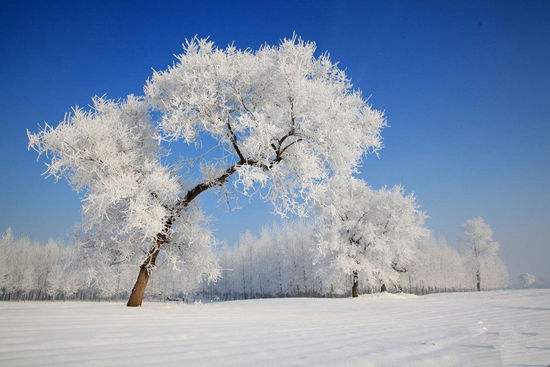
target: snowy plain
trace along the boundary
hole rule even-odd
[[[147,365],[180,366],[289,366],[293,365],[332,366],[544,366],[550,365],[550,290],[507,290],[501,291],[436,294],[424,296],[400,294],[367,295],[354,299],[283,298],[196,304],[146,302],[142,308],[126,308],[123,303],[94,302],[0,302],[0,366],[72,365],[97,366]]]

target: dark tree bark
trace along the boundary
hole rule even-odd
[[[481,281],[480,272],[479,269],[476,273],[476,285],[477,291],[481,291]]]
[[[385,284],[386,283],[382,283],[381,288],[381,292],[387,292],[387,288]]]
[[[358,297],[358,271],[353,271],[353,275],[352,292],[352,297]]]
[[[133,288],[129,299],[126,306],[133,307],[141,306],[144,295],[145,290],[150,276],[149,272],[146,267],[142,265],[139,272],[138,277],[135,284]]]

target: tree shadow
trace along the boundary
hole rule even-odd
[[[513,309],[525,310],[544,311],[550,311],[550,308],[548,307],[535,307],[517,306],[501,306],[502,308]]]
[[[546,350],[550,350],[550,347],[543,347],[529,346],[524,347],[527,349],[531,349]]]
[[[459,346],[463,347],[476,348],[490,349],[494,349],[496,348],[492,345],[486,345],[468,344],[462,344]]]

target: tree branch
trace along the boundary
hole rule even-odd
[[[176,205],[176,214],[178,214],[181,210],[189,205],[199,194],[208,189],[215,186],[219,186],[223,185],[232,174],[235,173],[238,167],[244,165],[245,162],[239,161],[238,163],[234,164],[226,169],[221,175],[214,179],[200,183],[188,191],[184,197]]]
[[[282,137],[276,141],[277,145],[275,143],[271,143],[271,146],[275,152],[276,156],[275,161],[278,162],[282,159],[282,154],[290,147],[296,143],[301,141],[304,139],[300,138],[288,144],[283,148],[283,144],[287,139],[291,137],[296,136],[296,124],[294,110],[294,106],[292,97],[288,98],[290,104],[290,108],[291,126],[290,130]]]
[[[292,142],[285,147],[280,151],[280,155],[281,155],[291,146],[298,142],[302,141],[303,139],[300,138]]]
[[[399,273],[403,273],[407,272],[407,269],[404,267],[400,267],[397,262],[398,261],[393,261],[391,265],[392,269],[397,272]]]
[[[228,120],[227,125],[227,127],[229,131],[230,136],[230,140],[232,144],[232,145],[236,152],[241,162],[243,162],[246,160],[245,159],[239,147],[238,148],[237,140],[236,136]]]
[[[282,145],[286,139],[295,135],[293,113],[291,118],[293,123],[291,130],[287,134],[277,141],[278,147],[271,143],[271,145],[276,154],[275,158],[267,164],[262,164],[255,160],[246,159],[242,153],[237,143],[237,137],[228,120],[227,126],[231,143],[240,160],[226,169],[221,175],[214,179],[202,182],[198,184],[187,192],[183,198],[178,201],[172,209],[165,206],[171,212],[164,224],[163,230],[157,234],[155,244],[149,249],[148,254],[141,267],[149,271],[155,266],[156,259],[162,245],[168,242],[168,235],[175,219],[180,212],[185,208],[199,195],[210,188],[224,185],[229,177],[235,173],[240,166],[248,165],[259,167],[265,170],[269,170],[283,159],[282,155],[289,147],[302,140],[301,138],[287,145],[281,149]],[[241,97],[241,102],[246,111],[254,117],[244,104],[244,102]],[[152,193],[153,197],[159,198],[156,193]]]

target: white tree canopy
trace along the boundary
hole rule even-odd
[[[463,225],[462,243],[466,253],[469,257],[475,268],[479,270],[480,263],[484,258],[488,258],[496,255],[500,246],[493,238],[493,233],[491,228],[481,216],[467,220]]]
[[[498,256],[499,244],[493,238],[493,233],[491,228],[482,217],[476,217],[466,221],[463,225],[462,244],[468,265],[472,270],[475,281],[478,285],[480,291],[482,278],[491,278],[491,273],[502,273],[497,268],[503,266]]]
[[[203,214],[191,203],[201,193],[210,188],[223,185],[231,178],[235,187],[244,195],[255,189],[272,204],[279,214],[305,214],[315,187],[333,176],[356,171],[364,154],[381,149],[381,129],[386,125],[382,113],[371,108],[358,90],[354,90],[346,74],[325,54],[315,56],[316,44],[292,37],[275,46],[265,45],[256,51],[240,50],[233,46],[218,48],[209,40],[195,38],[188,42],[175,64],[164,71],[155,72],[145,85],[145,97],[129,96],[121,102],[94,97],[91,110],[76,108],[55,127],[47,125],[37,133],[29,133],[29,146],[47,157],[47,173],[57,178],[66,177],[74,189],[83,193],[86,237],[113,264],[137,260],[149,269],[154,267],[157,253],[164,248],[177,269],[183,264],[216,276],[216,266],[208,245],[214,240],[206,229]],[[228,152],[223,162],[213,160],[207,164],[199,183],[192,185],[163,162],[164,141],[180,140],[200,147],[205,139],[214,140]]]
[[[203,133],[212,137],[228,150],[238,178],[237,183],[245,193],[256,184],[261,188],[269,187],[265,195],[281,215],[291,212],[303,215],[311,187],[335,173],[345,173],[356,170],[364,153],[381,149],[381,130],[385,124],[383,115],[369,106],[358,90],[353,90],[349,79],[326,54],[315,57],[315,44],[294,38],[284,40],[277,46],[264,45],[258,51],[238,50],[233,45],[222,50],[206,39],[193,39],[186,44],[185,52],[177,57],[178,62],[165,71],[155,72],[145,87],[146,94],[152,105],[163,114],[159,126],[167,139],[182,139],[189,143],[199,143]]]
[[[415,258],[418,241],[429,234],[424,225],[426,215],[419,208],[413,195],[405,195],[401,186],[373,190],[363,181],[353,178],[336,177],[331,183],[317,192],[320,223],[319,242],[319,249],[322,256],[334,270],[348,274],[355,272],[366,273],[377,280],[395,280],[400,272],[406,271],[408,266]]]

